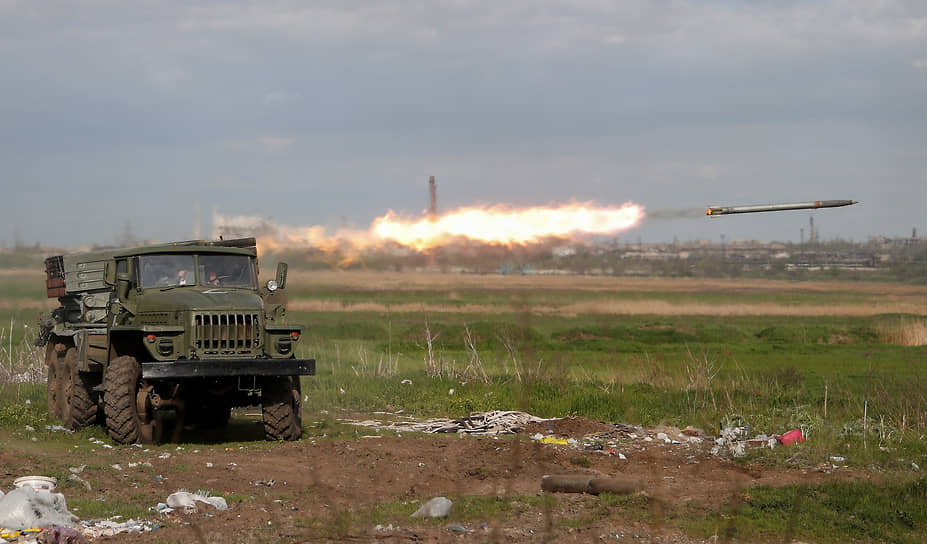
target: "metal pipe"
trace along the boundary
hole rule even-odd
[[[793,203],[757,205],[737,206],[709,206],[705,215],[711,216],[744,213],[751,213],[794,210],[809,209],[840,207],[856,204],[858,201],[850,200],[823,200],[821,201],[814,201]]]

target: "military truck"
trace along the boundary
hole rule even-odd
[[[49,413],[73,430],[102,421],[113,440],[119,443],[156,443],[170,437],[176,441],[183,426],[225,427],[234,406],[261,405],[264,431],[267,440],[297,440],[301,434],[301,376],[315,374],[315,360],[295,358],[295,350],[305,327],[287,322],[285,305],[286,263],[277,264],[276,277],[258,286],[258,264],[255,238],[213,241],[196,240],[159,245],[54,256],[45,260],[47,296],[58,299],[60,306],[42,318],[38,343],[46,345]]]

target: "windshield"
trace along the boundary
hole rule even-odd
[[[200,275],[200,285],[245,288],[254,289],[256,287],[251,258],[241,255],[199,255],[198,260]]]
[[[141,288],[162,287],[173,287],[195,284],[195,271],[193,255],[148,255],[139,257],[140,277]]]
[[[144,255],[139,257],[140,288],[163,288],[198,285],[212,287],[219,286],[224,287],[256,289],[256,281],[252,259],[244,255],[220,255],[165,254],[161,255]]]

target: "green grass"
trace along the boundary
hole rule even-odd
[[[345,303],[428,304],[457,309],[470,304],[524,309],[518,312],[290,312],[290,321],[308,324],[296,355],[316,358],[318,376],[303,378],[305,433],[315,439],[354,439],[360,431],[335,420],[340,411],[399,410],[422,417],[458,417],[474,411],[521,410],[543,417],[582,416],[614,423],[692,425],[711,431],[722,421],[739,416],[757,433],[775,434],[801,427],[808,442],[789,448],[751,450],[743,462],[809,468],[828,461],[831,455],[845,456],[851,469],[876,473],[884,482],[751,489],[745,499],[721,512],[687,508],[667,513],[664,521],[706,536],[729,533],[738,539],[763,538],[780,541],[785,529],[796,538],[818,541],[863,540],[910,542],[926,528],[922,494],[925,484],[912,464],[927,466],[927,348],[884,344],[883,330],[921,316],[751,316],[567,315],[530,311],[534,307],[604,300],[644,300],[751,304],[782,303],[820,306],[839,303],[865,303],[874,297],[849,291],[803,292],[799,283],[794,293],[634,293],[528,289],[353,289],[290,284],[290,300],[336,300]],[[65,450],[92,437],[108,440],[98,427],[70,435],[48,432],[43,385],[0,383],[0,441],[20,445],[35,435],[47,448]],[[37,353],[26,349],[39,309],[0,307],[0,365],[19,365]],[[337,537],[354,525],[405,522],[418,504],[401,501],[331,519],[303,519],[302,527]],[[258,422],[234,416],[227,433],[184,435],[191,443],[266,449]],[[657,522],[653,503],[637,497],[603,497],[597,516],[621,515]],[[458,497],[461,520],[488,519],[517,507],[511,499]],[[0,299],[45,301],[40,280],[12,277],[0,284]],[[116,505],[79,505],[102,512]],[[66,476],[64,461],[48,469]],[[31,457],[23,456],[21,469],[30,467]],[[170,471],[185,472],[189,467],[177,464]],[[535,509],[532,498],[517,499]],[[584,456],[570,460],[582,468]],[[27,435],[26,424],[37,430]]]
[[[673,525],[688,526],[693,533],[709,536],[713,534],[726,534],[729,538],[774,541],[808,540],[818,542],[844,542],[848,540],[909,543],[922,542],[927,526],[927,479],[921,478],[898,483],[846,482],[808,486],[762,486],[749,489],[723,512],[701,512],[694,510],[684,514],[676,513],[671,517]]]
[[[115,516],[121,516],[125,520],[133,518],[136,519],[146,519],[152,516],[152,512],[148,510],[148,506],[140,505],[131,501],[108,501],[102,498],[91,499],[73,498],[67,501],[68,509],[73,513],[82,519],[89,520],[103,518],[111,518]]]

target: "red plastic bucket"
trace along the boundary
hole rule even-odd
[[[779,442],[784,445],[788,445],[792,444],[796,442],[804,442],[805,439],[800,429],[796,429],[788,432],[778,437]]]

